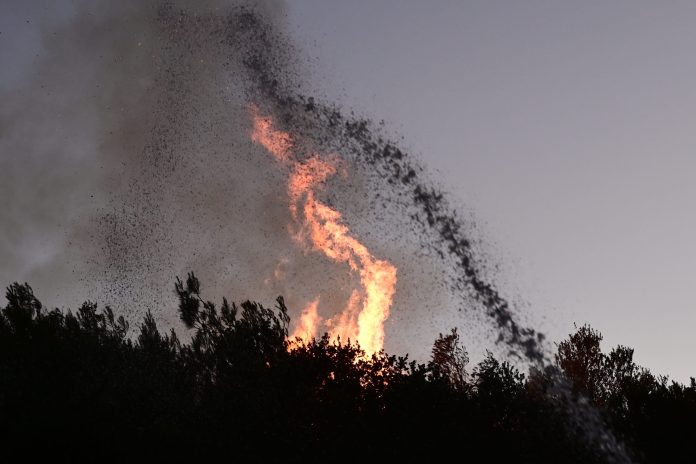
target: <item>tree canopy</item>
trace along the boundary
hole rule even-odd
[[[386,460],[457,457],[474,460],[532,462],[609,462],[607,455],[581,428],[568,426],[570,410],[564,409],[556,387],[560,377],[569,387],[571,401],[589,405],[599,416],[599,424],[624,444],[631,459],[637,462],[669,462],[696,452],[696,381],[683,385],[655,375],[633,362],[633,349],[618,345],[606,355],[601,349],[602,334],[586,325],[558,344],[555,365],[525,373],[490,354],[473,367],[457,330],[436,338],[430,361],[422,363],[381,352],[369,357],[355,344],[331,341],[327,335],[305,343],[288,342],[289,312],[280,296],[272,309],[248,300],[238,305],[224,299],[219,307],[202,297],[200,281],[192,274],[175,283],[179,314],[191,338],[183,344],[174,331],[162,333],[149,312],[134,331],[107,306],[101,310],[92,302],[85,302],[75,313],[44,309],[29,285],[12,284],[6,291],[7,306],[0,308],[0,442],[6,452],[21,452],[27,457],[39,453],[87,459],[170,458],[209,458],[221,456],[248,461],[327,459]]]

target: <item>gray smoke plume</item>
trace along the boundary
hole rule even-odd
[[[43,33],[43,52],[27,79],[4,91],[0,118],[0,162],[4,178],[0,188],[8,206],[2,210],[0,255],[3,280],[29,280],[50,298],[67,303],[68,290],[71,298],[105,296],[99,300],[146,302],[154,306],[169,299],[172,278],[184,268],[199,270],[205,280],[220,282],[232,271],[257,276],[261,270],[251,268],[261,257],[253,256],[263,234],[272,248],[285,234],[282,204],[273,200],[284,192],[263,155],[249,143],[243,96],[242,49],[234,56],[225,44],[231,34],[230,15],[237,7],[226,2],[80,2],[70,17]],[[269,21],[282,12],[282,4],[257,5],[254,9]],[[250,214],[267,216],[266,229],[247,230]],[[230,260],[247,263],[230,272]],[[82,281],[82,294],[74,294],[78,278]],[[220,247],[220,242],[232,247],[235,253]]]

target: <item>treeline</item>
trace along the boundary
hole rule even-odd
[[[19,452],[26,458],[42,453],[88,460],[193,459],[224,458],[247,462],[329,460],[390,461],[452,459],[461,461],[582,463],[607,462],[607,455],[570,416],[573,412],[559,398],[558,378],[564,379],[574,402],[593,405],[607,430],[625,444],[632,461],[649,463],[690,462],[696,458],[696,384],[693,378],[688,387],[655,375],[633,363],[633,349],[620,346],[605,354],[600,349],[601,335],[586,325],[558,345],[555,366],[523,373],[489,355],[476,366],[469,366],[467,354],[456,330],[435,340],[430,361],[425,364],[381,353],[368,359],[356,345],[333,343],[326,337],[288,349],[288,312],[281,297],[273,309],[248,301],[238,306],[224,300],[220,308],[202,298],[198,280],[192,275],[176,284],[181,319],[190,330],[190,341],[182,343],[174,332],[160,333],[151,314],[147,314],[133,337],[123,317],[116,318],[108,307],[100,311],[94,303],[86,302],[75,313],[45,310],[28,285],[14,284],[7,289],[7,306],[0,310],[0,445],[6,456]]]

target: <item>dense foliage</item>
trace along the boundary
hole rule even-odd
[[[7,289],[7,307],[0,309],[0,444],[5,452],[21,452],[27,457],[41,452],[87,459],[202,459],[220,456],[243,461],[378,460],[457,457],[466,460],[534,462],[602,462],[607,459],[581,428],[573,427],[558,397],[558,377],[566,378],[572,396],[581,404],[588,402],[595,406],[607,428],[624,443],[636,462],[675,462],[678,456],[693,456],[696,449],[696,383],[685,386],[657,377],[633,362],[633,349],[620,346],[605,355],[600,349],[601,335],[586,325],[558,345],[555,366],[525,374],[490,355],[471,370],[457,331],[437,338],[430,363],[422,364],[382,353],[367,359],[356,345],[333,343],[326,337],[306,344],[287,342],[288,314],[281,297],[273,310],[248,301],[238,306],[224,301],[220,307],[202,299],[198,280],[192,275],[176,284],[181,319],[190,330],[191,341],[182,344],[174,332],[160,333],[151,314],[147,314],[133,337],[123,318],[116,318],[108,307],[99,312],[95,303],[84,303],[75,314],[45,310],[28,285],[14,284]]]

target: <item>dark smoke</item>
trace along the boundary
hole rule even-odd
[[[290,307],[298,307],[318,294],[329,295],[322,303],[328,308],[341,306],[351,288],[349,278],[319,256],[306,255],[292,243],[285,229],[290,220],[286,204],[285,178],[272,159],[250,140],[248,105],[253,103],[293,134],[305,153],[337,153],[347,161],[349,176],[333,180],[326,201],[337,204],[351,225],[376,253],[396,262],[400,279],[394,316],[429,301],[435,308],[452,300],[468,312],[479,308],[493,326],[500,347],[542,369],[547,361],[543,335],[525,324],[486,276],[467,222],[460,218],[417,161],[384,135],[377,123],[345,114],[341,108],[304,96],[299,56],[282,33],[283,4],[267,2],[250,6],[213,1],[130,1],[76,3],[74,16],[44,35],[45,54],[28,80],[4,92],[0,110],[1,196],[10,199],[2,210],[1,276],[5,281],[28,280],[39,289],[70,301],[89,297],[114,303],[120,311],[140,316],[145,308],[173,307],[172,277],[195,269],[211,295],[228,294],[236,300],[284,294]],[[574,401],[560,379],[555,394],[563,409],[570,411],[569,427],[579,428],[616,463],[628,460],[591,407]],[[452,297],[440,297],[442,280]],[[170,322],[175,318],[161,312],[155,314]],[[82,295],[74,290],[79,278]]]

